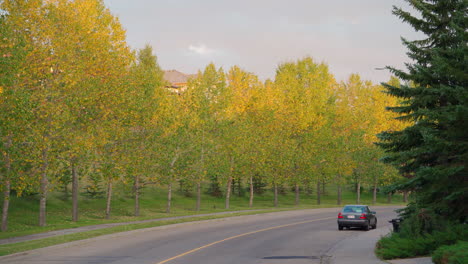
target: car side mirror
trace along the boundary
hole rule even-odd
[[[376,212],[375,211],[371,211],[372,214],[376,214]]]

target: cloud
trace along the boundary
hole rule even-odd
[[[352,18],[350,22],[351,22],[352,25],[360,25],[361,23],[361,19],[356,17],[354,18]]]
[[[189,45],[188,50],[189,48],[189,51],[202,55],[204,55],[211,54],[215,52],[215,50],[209,48],[205,45],[204,44],[200,44],[198,45]]]

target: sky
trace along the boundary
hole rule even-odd
[[[150,44],[158,58],[159,65],[166,70],[174,69],[189,74],[202,70],[211,62],[227,71],[231,66],[236,65],[259,76],[263,80],[274,79],[276,69],[279,64],[294,61],[310,55],[317,63],[325,62],[338,81],[345,80],[353,73],[359,73],[362,78],[376,83],[388,81],[390,74],[387,70],[375,70],[385,66],[392,66],[405,70],[404,63],[411,62],[406,55],[407,49],[401,44],[401,37],[411,40],[420,39],[424,37],[391,13],[393,5],[412,11],[404,0],[131,0],[104,0],[105,4],[127,30],[127,42],[134,49],[144,48],[145,44]]]

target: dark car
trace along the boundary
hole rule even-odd
[[[371,211],[367,205],[347,205],[339,212],[337,221],[339,230],[343,230],[344,227],[349,228],[354,227],[358,227],[363,229],[367,231],[371,228],[374,229],[377,227],[377,219],[375,211]]]

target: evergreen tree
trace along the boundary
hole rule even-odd
[[[468,202],[466,194],[468,190],[467,178],[468,172],[467,162],[468,158],[468,100],[467,21],[468,1],[464,0],[406,0],[421,16],[415,16],[399,8],[394,7],[393,13],[416,30],[427,35],[423,40],[409,41],[403,38],[403,43],[409,50],[407,54],[414,61],[407,64],[407,72],[387,66],[393,74],[412,85],[393,86],[388,83],[384,85],[388,93],[402,100],[398,107],[388,107],[392,111],[401,114],[399,119],[411,121],[412,125],[400,131],[387,131],[380,134],[380,146],[384,148],[388,154],[383,160],[398,167],[403,175],[407,175],[408,179],[402,184],[394,187],[404,190],[414,190],[416,199],[407,209],[423,208],[430,209],[436,214],[456,220],[465,221],[468,214]]]

